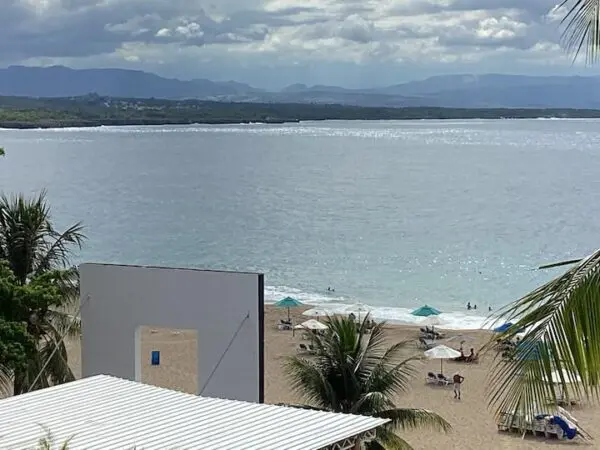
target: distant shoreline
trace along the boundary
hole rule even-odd
[[[292,119],[270,120],[218,120],[196,121],[174,120],[169,119],[152,121],[144,120],[129,120],[69,121],[57,121],[47,120],[36,122],[6,122],[0,121],[0,130],[23,130],[77,128],[97,128],[105,126],[157,126],[180,125],[236,125],[259,124],[273,124],[277,125],[306,122],[320,122],[336,120],[351,121],[380,121],[384,120],[397,121],[442,120],[530,120],[539,119],[543,120],[580,119],[591,119],[600,118],[600,110],[598,116],[571,116],[567,117],[539,116],[531,117],[527,116],[503,117],[441,117],[431,118],[427,117],[383,119],[379,118],[358,118],[354,119],[340,118],[314,119]]]
[[[0,121],[0,129],[18,129],[22,130],[35,129],[70,128],[95,128],[105,126],[150,126],[173,125],[221,125],[254,124],[274,124],[299,123],[300,120],[291,119],[287,120],[267,120],[263,121],[257,120],[227,120],[197,121],[169,120],[169,119],[153,121],[143,120],[134,120],[124,121],[120,120],[78,121],[57,121],[23,122],[6,122]]]
[[[13,129],[81,128],[107,126],[179,125],[205,124],[210,125],[248,124],[252,123],[271,124],[297,123],[303,121],[352,120],[464,120],[523,119],[600,118],[600,110],[557,108],[457,108],[420,106],[416,107],[368,107],[336,104],[296,103],[228,103],[215,101],[124,98],[104,97],[91,94],[86,96],[63,98],[0,97],[0,128]]]

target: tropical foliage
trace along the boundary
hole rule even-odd
[[[24,366],[0,364],[1,380],[5,389],[9,378],[15,394],[73,380],[74,376],[68,365],[66,348],[62,336],[69,335],[74,336],[79,334],[80,328],[78,319],[67,312],[77,298],[78,278],[76,269],[69,266],[69,258],[73,249],[80,247],[84,239],[81,225],[77,224],[64,231],[57,231],[54,227],[44,191],[36,197],[27,199],[21,195],[9,198],[5,196],[0,198],[0,261],[4,262],[0,275],[4,289],[0,291],[0,317],[12,327],[16,324],[22,324],[35,344],[35,350]]]
[[[518,410],[531,413],[549,400],[555,403],[558,397],[565,395],[569,401],[569,395],[598,399],[600,392],[600,329],[598,325],[600,316],[600,250],[579,261],[566,272],[528,294],[500,312],[500,316],[515,323],[500,339],[513,339],[518,332],[526,333],[513,358],[499,363],[492,374],[493,381],[490,399],[498,412]]]
[[[563,44],[569,52],[576,57],[583,53],[585,57],[586,62],[593,63],[597,62],[600,48],[600,0],[565,0],[558,6],[563,7],[568,7],[567,12],[562,22],[565,27],[563,33]]]
[[[61,444],[56,444],[55,439],[50,429],[44,428],[45,432],[45,436],[39,439],[38,444],[35,450],[67,450],[70,448],[69,445],[72,438],[68,439]]]
[[[309,357],[295,356],[288,359],[284,366],[293,388],[307,403],[307,407],[337,412],[366,415],[391,419],[391,425],[378,431],[378,441],[368,444],[368,449],[411,449],[410,445],[394,432],[404,429],[425,426],[448,432],[450,424],[438,415],[428,410],[396,408],[394,397],[408,389],[410,380],[415,373],[413,362],[418,358],[405,356],[407,343],[401,342],[388,347],[385,341],[383,323],[375,325],[370,333],[366,333],[368,316],[361,322],[357,333],[357,326],[351,318],[332,317],[327,319],[328,330],[322,335],[311,334],[312,345],[315,349],[315,355]]]

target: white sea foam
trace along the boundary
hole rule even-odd
[[[292,288],[284,286],[265,286],[265,303],[272,304],[285,297],[290,296],[299,300],[307,305],[320,307],[332,313],[344,313],[346,309],[357,300],[342,296],[337,296],[335,292],[331,293],[309,293],[296,288]],[[485,315],[478,315],[473,311],[469,312],[453,311],[444,311],[438,316],[442,323],[435,328],[458,330],[489,329],[494,327]],[[390,323],[412,325],[419,325],[425,318],[411,315],[412,308],[369,305],[367,301],[366,303],[371,309],[370,314],[376,320],[385,320]]]

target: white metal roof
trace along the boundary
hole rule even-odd
[[[51,432],[56,446],[72,436],[69,448],[73,450],[130,450],[135,446],[141,450],[226,449],[281,450],[316,450],[378,427],[388,421],[371,417],[323,412],[280,406],[201,397],[104,375],[99,375],[25,394],[0,400],[0,448],[4,450],[24,450],[36,445],[41,437],[46,437],[45,427]]]

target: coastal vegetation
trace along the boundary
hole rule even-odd
[[[206,124],[267,123],[332,120],[400,120],[439,119],[508,119],[531,118],[600,118],[600,110],[568,109],[507,109],[419,107],[394,108],[390,107],[364,107],[329,104],[242,103],[230,103],[213,101],[111,98],[92,94],[80,97],[50,98],[0,97],[0,128],[88,127],[92,126],[190,124],[199,123]]]
[[[7,338],[0,347],[0,386],[5,392],[18,394],[72,380],[74,376],[67,362],[67,352],[63,337],[79,335],[80,325],[77,317],[68,313],[78,297],[78,274],[76,268],[70,266],[71,250],[80,248],[85,238],[79,223],[59,232],[55,227],[44,192],[30,199],[18,194],[12,197],[2,196],[0,202],[0,335]]]
[[[600,250],[583,259],[551,265],[575,264],[570,269],[506,307],[499,316],[515,323],[499,338],[504,339],[514,339],[517,334],[523,333],[516,357],[498,364],[490,376],[495,381],[491,384],[490,401],[497,412],[518,410],[531,414],[541,405],[546,405],[550,401],[555,404],[559,401],[569,404],[571,400],[583,398],[597,401],[600,397],[600,328],[597,321],[600,316]]]
[[[410,389],[410,382],[415,373],[413,363],[418,359],[413,356],[406,356],[407,342],[402,342],[387,346],[385,339],[384,323],[377,323],[368,334],[367,325],[370,320],[368,314],[358,326],[351,317],[330,317],[325,321],[329,328],[322,334],[309,334],[316,354],[309,358],[294,356],[287,359],[285,369],[293,388],[307,403],[306,407],[336,412],[373,416],[390,419],[392,424],[377,431],[377,441],[367,444],[368,450],[391,449],[411,449],[410,445],[395,432],[405,429],[425,426],[442,431],[450,431],[450,424],[436,413],[423,409],[398,408],[394,402],[394,397]]]

